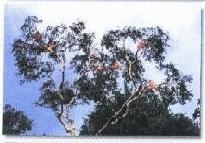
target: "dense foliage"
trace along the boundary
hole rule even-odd
[[[18,39],[16,39],[13,45],[13,52],[18,70],[17,74],[22,78],[22,83],[27,82],[43,80],[43,84],[40,89],[41,95],[36,103],[41,106],[52,109],[56,114],[56,116],[62,124],[67,132],[72,132],[74,128],[74,122],[69,116],[69,109],[75,105],[87,103],[94,101],[95,107],[95,111],[90,114],[89,119],[85,119],[85,124],[82,128],[81,134],[94,134],[98,135],[102,134],[111,135],[137,135],[141,134],[146,135],[196,135],[195,126],[188,118],[183,115],[174,115],[168,110],[169,106],[178,103],[183,104],[191,100],[192,94],[188,89],[188,85],[192,80],[191,76],[182,74],[172,63],[166,63],[167,48],[171,48],[168,43],[170,37],[159,27],[137,28],[133,26],[124,27],[123,29],[111,30],[104,34],[99,45],[97,44],[94,33],[91,33],[86,30],[85,23],[81,21],[74,22],[71,26],[66,26],[62,24],[59,26],[49,26],[43,31],[39,31],[38,26],[43,21],[34,16],[31,16],[26,19],[24,24],[21,28],[23,35]],[[152,63],[164,77],[164,81],[159,83],[144,76],[146,69],[143,64]],[[178,128],[187,130],[173,134],[172,131]],[[68,123],[72,125],[72,129],[67,127]],[[61,67],[59,73],[58,66]],[[172,124],[176,124],[175,128]],[[191,129],[187,129],[188,125]],[[185,124],[180,124],[186,122]]]
[[[4,107],[3,114],[3,134],[8,135],[21,135],[26,133],[32,129],[32,120],[29,119],[22,111],[18,111],[16,110],[8,104],[7,103]]]
[[[112,136],[110,135],[131,136],[137,135],[162,136],[198,136],[200,132],[198,124],[194,122],[189,118],[182,114],[177,114],[171,113],[171,111],[167,109],[166,105],[158,99],[158,97],[151,95],[147,95],[150,97],[143,97],[139,99],[135,102],[130,105],[130,113],[124,118],[119,120],[118,123],[108,126],[102,135]],[[81,128],[80,135],[95,135],[107,120],[111,117],[113,113],[106,104],[95,106],[95,110],[89,115],[87,119],[84,120],[84,124]],[[125,102],[123,98],[117,100],[118,102],[113,103],[114,109],[119,109],[122,103]]]

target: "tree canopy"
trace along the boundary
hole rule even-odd
[[[8,135],[21,135],[26,133],[32,129],[32,120],[27,117],[22,111],[18,111],[14,109],[11,105],[7,104],[4,106],[3,115],[3,134]]]
[[[137,135],[144,136],[142,135],[157,136],[198,136],[200,131],[197,123],[193,122],[193,120],[189,118],[182,114],[175,114],[170,111],[162,101],[160,101],[156,95],[148,95],[148,97],[142,97],[137,100],[130,105],[130,111],[128,115],[123,118],[118,120],[117,124],[110,124],[100,135],[113,136],[117,135],[122,136],[132,136]],[[95,135],[102,127],[113,114],[113,113],[106,104],[102,104],[96,106],[94,111],[84,120],[84,124],[81,128],[80,135]],[[121,97],[116,100],[118,101],[112,104],[115,109],[119,109],[125,101],[126,99]]]
[[[62,24],[58,26],[48,26],[42,31],[39,30],[39,25],[43,21],[34,16],[29,16],[21,28],[22,32],[22,36],[14,41],[12,53],[13,52],[18,70],[17,74],[22,78],[21,82],[29,82],[42,80],[44,83],[40,89],[41,95],[36,104],[50,109],[55,112],[56,116],[64,127],[66,132],[71,133],[75,130],[74,120],[69,117],[69,109],[73,106],[80,104],[90,103],[90,101],[94,101],[95,105],[95,111],[90,114],[90,119],[86,119],[81,134],[93,134],[98,135],[103,134],[116,135],[120,134],[125,135],[146,134],[146,135],[155,134],[164,134],[168,135],[171,131],[166,133],[163,130],[173,123],[184,122],[191,123],[188,119],[182,115],[174,115],[169,112],[168,107],[177,103],[183,104],[191,100],[192,94],[188,88],[188,83],[191,83],[192,77],[184,74],[175,67],[173,63],[166,63],[167,48],[171,48],[168,43],[169,39],[169,35],[159,27],[153,27],[137,28],[133,26],[128,26],[121,29],[111,30],[104,34],[100,42],[96,42],[95,34],[86,30],[86,26],[84,22],[79,20],[73,23],[69,26]],[[154,64],[159,72],[165,77],[163,82],[158,83],[152,79],[148,79],[144,74],[146,70],[144,66],[146,62]],[[129,129],[129,125],[136,129],[127,131],[124,127]],[[69,75],[74,76],[73,80],[69,79]],[[155,116],[155,118],[146,118],[150,116]],[[54,73],[61,75],[56,77]],[[186,131],[191,134],[192,130]],[[157,121],[156,125],[151,124]],[[137,131],[138,123],[140,126]],[[115,126],[113,130],[111,128]]]

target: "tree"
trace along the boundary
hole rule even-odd
[[[197,125],[199,129],[199,131],[198,131],[200,135],[200,124],[201,126],[200,122],[200,118],[201,108],[200,110],[201,106],[200,108],[201,103],[201,99],[196,100],[198,101],[197,104],[196,110],[195,108],[193,115],[192,113],[192,116],[193,120]]]
[[[29,119],[22,111],[18,111],[14,109],[11,105],[7,104],[4,106],[3,115],[3,134],[8,135],[18,135],[25,134],[26,132],[31,130],[32,128],[32,120]]]
[[[36,103],[38,105],[51,109],[55,112],[56,116],[65,129],[65,132],[72,133],[75,128],[73,120],[69,118],[69,108],[77,103],[77,99],[85,100],[77,92],[66,78],[65,68],[66,60],[69,56],[74,55],[73,51],[87,50],[91,45],[94,35],[93,33],[89,33],[83,32],[85,26],[83,22],[79,21],[75,23],[68,27],[62,24],[59,26],[48,26],[44,32],[38,31],[38,25],[43,21],[34,16],[29,16],[25,21],[24,25],[21,27],[22,33],[22,37],[14,41],[12,52],[13,52],[16,62],[15,64],[18,69],[17,75],[22,76],[21,85],[25,82],[39,81],[43,80],[44,83],[40,89],[41,95]],[[62,68],[60,69],[61,79],[57,78],[53,79],[52,75],[57,67],[58,64]],[[77,53],[75,57],[79,56]],[[59,82],[59,86],[57,85]]]
[[[31,16],[26,19],[24,24],[21,28],[23,36],[15,41],[13,45],[13,52],[18,70],[17,74],[22,77],[22,83],[26,81],[29,82],[43,80],[44,82],[40,89],[41,95],[36,103],[41,106],[52,109],[61,123],[64,127],[66,132],[73,133],[75,127],[74,121],[69,116],[69,109],[75,105],[87,103],[94,101],[96,107],[105,108],[112,113],[106,114],[100,119],[103,124],[95,130],[94,134],[98,135],[102,134],[111,126],[117,124],[120,120],[124,120],[132,112],[131,107],[142,98],[154,98],[159,101],[161,107],[163,104],[162,112],[166,111],[169,106],[177,103],[184,104],[187,100],[191,100],[192,94],[187,87],[187,83],[191,83],[192,79],[189,75],[184,75],[171,63],[166,63],[165,60],[167,49],[171,47],[168,45],[169,37],[160,27],[137,28],[132,26],[126,27],[122,29],[112,30],[102,36],[101,44],[95,43],[95,35],[86,31],[84,22],[80,21],[75,22],[70,26],[66,26],[62,24],[59,26],[48,26],[45,31],[39,31],[38,26],[42,21],[35,16]],[[146,62],[150,62],[156,65],[156,67],[165,77],[163,83],[157,83],[152,79],[148,79],[143,75],[146,71],[143,65]],[[52,73],[57,73],[59,64],[61,68],[60,73],[62,78],[55,77]],[[67,72],[75,79],[69,80]]]
[[[149,95],[145,99],[145,97],[140,98],[135,102],[130,105],[130,110],[129,114],[122,119],[119,120],[116,124],[112,124],[107,127],[100,135],[114,136],[118,135],[119,136],[134,136],[138,135],[143,136],[141,135],[158,136],[199,136],[199,129],[197,124],[187,117],[182,114],[173,114],[166,106],[163,102],[159,100],[157,96]],[[81,128],[80,135],[95,135],[102,127],[107,120],[111,117],[113,113],[105,103],[100,105],[96,106],[94,111],[84,120],[84,124]],[[115,109],[119,109],[122,103],[124,103],[126,99],[119,98],[113,105]]]
[[[200,99],[198,99],[197,104],[197,108],[195,109],[193,114],[192,115],[194,120],[196,120],[198,118],[199,120],[200,116]]]

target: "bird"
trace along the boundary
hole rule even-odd
[[[150,81],[149,79],[148,83],[147,87],[148,85],[148,90],[151,91],[155,91],[156,87],[156,85],[155,81],[151,80]]]
[[[118,61],[115,61],[112,65],[112,69],[114,70],[118,70],[120,67],[120,65]]]
[[[145,39],[142,39],[138,44],[137,42],[137,47],[136,45],[137,50],[143,49],[143,48],[147,47],[147,43]]]
[[[36,42],[37,40],[37,42],[41,40],[43,36],[43,34],[38,31],[36,33],[32,35],[32,37]]]

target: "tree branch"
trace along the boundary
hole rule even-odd
[[[133,78],[131,73],[132,67],[132,63],[133,62],[129,61],[129,66],[128,71],[130,79],[132,79]]]
[[[64,110],[65,112],[67,111],[68,113],[67,109],[74,101],[75,100],[75,96],[73,97],[69,103],[65,105],[65,110],[64,108],[64,104],[63,102],[64,98],[61,93],[61,92],[63,89],[64,84],[65,80],[65,54],[63,51],[62,53],[61,66],[61,70],[62,78],[61,82],[59,86],[59,91],[58,93],[61,100],[60,107],[60,112],[57,117],[60,122],[63,126],[65,130],[67,133],[71,133],[71,135],[73,135],[73,131],[75,128],[74,122],[67,117],[68,114],[64,115],[65,117],[66,118],[68,119],[64,120],[63,117]],[[71,123],[71,127],[69,129],[67,125],[68,125],[68,123]],[[68,120],[68,122],[65,121]]]
[[[114,113],[115,114],[108,119],[108,120],[103,126],[97,133],[96,136],[100,134],[107,128],[109,124],[115,124],[117,123],[119,118],[124,117],[126,116],[128,112],[129,104],[134,101],[139,97],[140,94],[138,93],[141,91],[142,87],[142,85],[139,85],[137,89],[135,89],[133,93],[131,95],[121,107],[118,111]],[[122,114],[123,108],[124,110],[127,106],[127,110],[125,114],[124,114],[120,117],[121,112]],[[136,96],[137,94],[138,96]],[[116,121],[113,121],[114,120]]]

